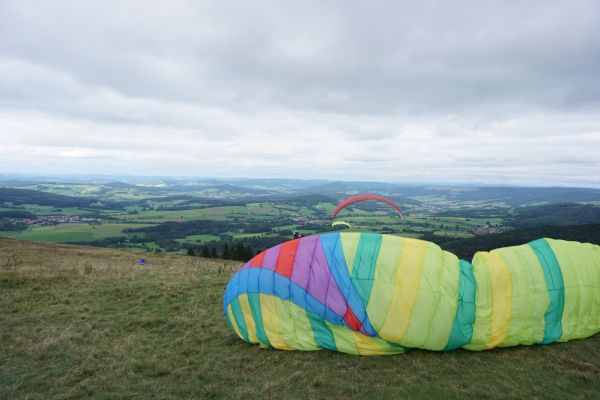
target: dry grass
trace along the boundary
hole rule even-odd
[[[600,335],[585,340],[547,346],[530,346],[476,353],[461,350],[449,353],[418,351],[391,357],[356,357],[330,352],[281,352],[247,345],[236,337],[228,327],[222,313],[222,295],[229,277],[239,267],[238,263],[179,256],[147,254],[148,266],[137,264],[139,255],[123,251],[14,241],[0,238],[0,398],[44,399],[49,398],[267,398],[278,399],[301,398],[505,398],[600,398]]]

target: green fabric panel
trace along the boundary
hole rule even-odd
[[[408,350],[401,346],[386,341],[378,337],[374,337],[366,336],[359,332],[354,331],[344,326],[334,325],[324,322],[333,334],[337,351],[349,354],[360,355],[373,355],[396,354],[404,353]]]
[[[476,288],[475,279],[473,273],[473,267],[468,261],[460,260],[460,272],[458,296],[458,304],[452,330],[447,344],[444,350],[454,350],[468,344],[471,340],[473,332],[473,324],[475,320],[475,304]]]
[[[475,255],[472,262],[474,275],[476,284],[476,299],[475,322],[473,325],[473,332],[471,342],[462,347],[471,350],[483,350],[487,348],[487,344],[490,334],[493,305],[492,296],[492,287],[489,269],[483,258],[478,251]]]
[[[267,337],[264,327],[262,317],[261,307],[260,302],[260,294],[256,293],[248,293],[248,299],[251,310],[255,321],[256,327],[256,335],[258,339],[261,343],[270,347],[270,343]]]
[[[558,341],[564,341],[587,337],[600,331],[600,246],[593,245],[588,243],[571,242],[560,240],[546,239],[559,263],[564,285],[564,305],[561,323],[562,327],[562,335]]]
[[[308,317],[306,309],[301,307],[290,301],[275,297],[277,308],[277,312],[280,332],[286,343],[291,347],[300,350],[317,350],[318,348],[313,334],[313,330]]]
[[[345,326],[341,326],[333,325],[325,321],[332,333],[334,337],[335,345],[338,351],[344,353],[349,354],[360,355],[357,344],[352,333],[353,331]]]
[[[401,348],[407,351],[411,350],[410,348],[406,348],[402,346],[399,344],[392,342],[386,341],[386,343],[389,347],[394,348]]]
[[[561,270],[558,261],[548,243],[545,239],[541,239],[528,243],[536,254],[543,271],[547,287],[550,303],[544,317],[545,324],[543,344],[551,343],[558,340],[562,335],[562,317],[564,305],[564,284]]]
[[[250,342],[247,329],[244,318],[238,298],[236,297],[230,304],[232,311],[234,317],[237,324],[239,330],[243,337],[244,341]]]
[[[354,260],[352,271],[351,279],[364,306],[367,306],[373,285],[377,261],[380,248],[382,235],[370,233],[362,233],[360,239]]]
[[[545,323],[544,316],[549,303],[544,276],[535,253],[529,245],[519,245],[498,249],[493,251],[499,254],[509,272],[511,283],[511,318],[508,334],[501,346],[512,346],[522,344],[528,344],[541,343],[543,336]]]
[[[349,273],[351,276],[353,271],[352,271],[354,264],[354,259],[357,252],[358,244],[360,240],[361,233],[355,232],[343,232],[339,234],[342,243],[343,251]]]
[[[440,273],[441,279],[439,293],[433,293],[433,297],[437,303],[437,308],[434,304],[434,312],[430,321],[429,331],[425,345],[427,349],[438,350],[444,350],[451,332],[454,322],[455,312],[458,306],[458,297],[460,277],[460,264],[459,260],[454,254],[440,249],[442,256],[442,269]]]
[[[404,240],[399,237],[388,235],[382,235],[381,245],[377,261],[377,265],[375,269],[374,282],[372,289],[372,293],[378,294],[370,298],[366,310],[369,316],[370,321],[375,330],[379,333],[386,320],[397,286],[398,279],[397,275],[401,269],[401,262],[404,245]]]
[[[369,341],[373,343],[369,347],[373,347],[377,346],[378,348],[377,354],[387,355],[396,354],[400,354],[408,352],[410,349],[402,346],[396,343],[386,341],[380,338],[376,337],[371,337]],[[366,354],[364,351],[364,346],[362,346],[358,342],[359,353]]]
[[[307,315],[314,334],[314,338],[318,347],[334,351],[338,351],[332,331],[320,317],[314,315],[313,313],[307,312]]]

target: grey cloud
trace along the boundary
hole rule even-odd
[[[4,153],[0,169],[43,168],[44,163],[69,170],[75,163],[88,171],[116,172],[136,157],[135,171],[201,172],[279,176],[382,179],[398,179],[398,171],[413,179],[441,176],[461,181],[472,179],[500,182],[544,180],[564,184],[600,185],[600,49],[600,5],[595,1],[455,2],[272,2],[174,1],[167,3],[142,1],[88,3],[64,1],[44,2],[17,0],[0,2],[0,151]],[[73,150],[41,157],[49,148]],[[118,160],[102,166],[94,157]],[[305,166],[299,169],[291,159]]]
[[[541,105],[557,107],[598,103],[597,72],[600,68],[600,44],[597,40],[600,9],[594,2],[528,3],[440,2],[433,7],[411,3],[331,3],[327,6],[293,5],[276,2],[254,2],[245,6],[217,3],[200,6],[195,2],[177,2],[171,7],[143,7],[142,2],[111,3],[95,9],[81,3],[69,3],[70,14],[60,7],[34,7],[24,2],[9,2],[4,8],[6,37],[2,46],[11,55],[51,64],[90,84],[117,88],[127,96],[176,98],[215,104],[275,103],[298,109],[327,110],[344,113],[373,113],[394,111],[435,112],[440,108],[480,107],[482,103],[519,103],[526,107]]]

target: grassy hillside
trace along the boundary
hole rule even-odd
[[[238,267],[238,263],[180,256],[148,255],[149,265],[139,266],[134,252],[27,242],[0,238],[0,399],[91,398],[235,398],[309,399],[332,398],[594,398],[600,397],[600,335],[584,340],[561,344],[500,349],[479,353],[460,350],[448,353],[413,351],[403,355],[384,357],[358,357],[329,352],[287,352],[263,349],[243,343],[228,327],[222,313],[222,296],[227,281]]]

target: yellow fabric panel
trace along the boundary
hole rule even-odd
[[[592,297],[590,302],[591,308],[588,321],[585,327],[585,332],[590,334],[590,335],[600,331],[600,246],[595,246],[588,243],[583,243],[582,247],[587,255],[587,262],[589,274],[589,283]]]
[[[380,346],[368,337],[359,332],[353,331],[351,332],[359,354],[362,355],[371,355],[382,354],[382,350]]]
[[[402,341],[411,318],[411,313],[417,298],[423,269],[427,242],[415,239],[405,238],[399,266],[396,277],[396,285],[393,297],[384,322],[379,332],[380,337],[388,341],[405,345]]]
[[[586,243],[570,242],[559,240],[547,239],[556,257],[561,269],[564,286],[564,305],[562,319],[562,335],[559,341],[566,341],[572,339],[588,337],[600,330],[600,247]]]
[[[372,337],[366,336],[359,332],[354,331],[350,331],[356,344],[359,355],[373,355],[394,354],[403,353],[404,349],[400,347],[391,347],[381,339]],[[347,330],[347,328],[343,328]]]
[[[528,344],[539,343],[543,341],[545,324],[544,316],[550,301],[547,290],[544,274],[537,257],[530,245],[521,245],[498,249],[491,252],[498,254],[510,276],[512,304],[510,325],[507,337],[501,345],[506,346],[512,346],[520,344]]]
[[[293,348],[287,345],[279,329],[279,316],[277,313],[276,297],[270,295],[260,294],[260,300],[263,324],[266,335],[272,347],[284,350],[293,350]]]
[[[353,269],[354,260],[360,239],[360,233],[349,232],[347,233],[340,233],[341,243],[343,243],[343,251],[347,267],[350,275],[352,275]]]
[[[291,347],[298,350],[318,350],[311,325],[306,313],[306,310],[289,301],[281,299],[277,297],[273,297],[275,301],[277,312],[276,314],[279,318],[279,330],[284,341]]]
[[[566,341],[570,339],[577,338],[578,336],[581,307],[580,308],[582,288],[581,287],[583,279],[581,275],[581,266],[577,256],[569,251],[569,244],[554,240],[547,240],[555,255],[560,266],[564,285],[564,305],[561,323],[562,327],[562,335],[559,341]]]
[[[488,349],[502,344],[508,335],[510,325],[512,306],[512,288],[510,275],[508,270],[498,252],[494,251],[483,254],[489,267],[492,286],[493,307],[491,328],[490,335],[487,345]]]
[[[408,347],[423,348],[433,350],[442,350],[448,341],[454,320],[457,305],[458,289],[458,280],[460,271],[457,258],[453,257],[455,262],[451,265],[447,265],[444,252],[435,244],[426,241],[426,253],[424,257],[421,278],[418,283],[419,289],[411,314],[409,324],[401,344]],[[449,296],[442,301],[442,296],[447,291],[451,292]],[[449,303],[447,299],[452,299]]]
[[[337,326],[326,322],[326,324],[333,334],[336,345],[338,351],[350,354],[359,355],[373,355],[396,354],[404,353],[406,350],[401,347],[390,346],[387,342],[379,338],[366,336],[360,333],[343,326]]]
[[[371,293],[375,293],[375,296],[371,295],[366,309],[371,323],[375,330],[381,334],[381,329],[386,321],[386,317],[390,308],[397,286],[397,275],[404,245],[404,239],[389,235],[383,235],[382,240],[374,276],[374,280]]]
[[[436,350],[443,350],[447,344],[454,322],[458,305],[458,299],[460,272],[460,266],[458,257],[451,253],[443,250],[443,261],[441,274],[440,291],[436,296],[437,304],[430,325],[429,334],[425,343],[427,349]]]
[[[248,301],[248,296],[245,294],[241,294],[238,298],[246,326],[248,333],[248,338],[251,343],[260,343],[256,335],[256,326],[254,318]]]
[[[306,315],[306,311],[290,301],[284,300],[274,296],[261,294],[260,297],[262,316],[264,328],[272,347],[283,350],[319,350],[314,339],[312,328]],[[369,355],[398,354],[406,351],[401,347],[391,346],[385,341],[379,338],[366,336],[343,326],[338,326],[325,322],[332,332],[338,351],[358,355]],[[240,304],[245,314],[244,299],[239,298]],[[284,324],[281,329],[279,323]]]
[[[338,326],[325,322],[332,332],[336,346],[337,350],[344,353],[358,355],[360,354],[358,350],[357,344],[354,338],[353,331],[345,327]]]
[[[477,252],[473,259],[473,272],[476,283],[476,311],[475,322],[473,326],[473,333],[471,343],[463,347],[470,350],[482,350],[486,349],[489,338],[492,319],[493,302],[492,301],[492,286],[489,268],[483,256],[484,252]]]
[[[237,325],[237,323],[232,312],[231,305],[229,305],[227,309],[228,311],[229,320],[230,320],[233,327],[234,331],[238,336],[239,337],[243,339],[243,337],[241,334]]]

